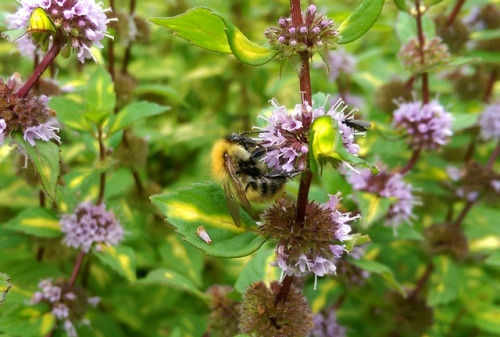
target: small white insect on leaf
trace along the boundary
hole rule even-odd
[[[208,244],[211,244],[212,242],[212,241],[208,234],[203,226],[199,226],[195,232],[196,234]]]

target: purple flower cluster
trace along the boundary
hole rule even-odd
[[[327,111],[322,107],[314,109],[306,102],[296,105],[294,110],[289,112],[285,106],[280,106],[275,99],[270,101],[273,107],[272,113],[270,117],[258,116],[267,122],[266,127],[254,127],[262,131],[256,139],[260,141],[262,145],[270,149],[264,157],[264,160],[270,168],[279,171],[291,172],[295,170],[304,170],[306,166],[307,154],[309,151],[309,128],[312,122],[318,117],[327,115],[338,121],[339,128],[342,135],[344,147],[352,154],[357,154],[360,149],[359,145],[354,143],[354,137],[358,132],[341,122],[351,117],[356,109],[352,110],[346,114],[348,106],[340,99]]]
[[[89,201],[78,205],[73,214],[63,214],[60,221],[62,232],[66,233],[63,242],[70,247],[79,248],[86,252],[88,252],[94,244],[104,244],[110,246],[116,246],[123,239],[124,231],[119,222],[112,211],[106,211],[105,205],[93,205]],[[97,249],[101,248],[98,245]]]
[[[337,48],[337,43],[340,38],[340,34],[335,28],[335,24],[333,20],[327,18],[325,14],[317,13],[317,9],[315,5],[310,5],[305,13],[302,14],[303,22],[298,26],[293,25],[291,18],[280,18],[278,22],[279,27],[271,27],[266,30],[264,34],[269,40],[271,46],[282,53],[282,57],[290,56],[299,52],[307,51],[312,52],[318,48],[333,49]]]
[[[90,51],[93,44],[99,48],[104,48],[100,41],[106,36],[112,37],[106,34],[107,28],[107,24],[112,20],[107,18],[106,11],[102,7],[102,2],[96,3],[96,0],[20,0],[21,6],[16,13],[9,16],[8,19],[10,28],[23,28],[28,25],[31,15],[36,8],[42,8],[51,19],[57,31],[57,37],[67,46],[64,48],[72,49],[76,51],[79,61],[83,63],[87,59],[92,58],[96,60]],[[20,39],[21,43],[25,52],[31,53],[31,48],[27,47],[26,39]]]
[[[400,173],[388,173],[386,168],[379,164],[380,173],[374,175],[370,169],[365,169],[358,173],[352,172],[346,177],[354,190],[368,192],[386,198],[395,198],[398,200],[391,205],[386,216],[386,225],[394,227],[394,230],[404,222],[410,224],[410,219],[415,218],[413,211],[413,206],[420,203],[412,193],[412,185],[404,182]]]
[[[341,199],[340,192],[336,195],[331,195],[326,205],[320,205],[316,203],[309,203],[306,209],[306,217],[303,225],[289,227],[295,214],[286,214],[293,210],[293,206],[281,201],[265,213],[263,217],[264,223],[260,225],[262,232],[279,240],[278,245],[275,251],[277,259],[270,265],[282,268],[283,274],[299,276],[314,273],[316,277],[321,277],[327,274],[336,274],[335,260],[342,256],[345,250],[345,242],[352,238],[350,225],[348,223],[359,218],[359,215],[353,216],[348,213],[343,213],[336,209]],[[289,232],[284,234],[285,229]],[[280,213],[284,211],[286,215]]]
[[[486,141],[493,140],[497,141],[500,140],[500,101],[490,104],[486,107],[484,111],[481,115],[478,122],[480,129],[481,138]]]
[[[0,146],[2,145],[9,134],[20,129],[24,134],[24,140],[28,141],[31,146],[36,146],[35,140],[39,139],[45,141],[49,141],[53,139],[60,143],[60,137],[55,133],[60,129],[52,125],[56,122],[54,117],[55,113],[47,106],[49,99],[46,95],[34,96],[30,94],[23,98],[18,97],[16,92],[22,84],[20,76],[16,73],[5,83],[0,80]]]
[[[423,55],[421,54],[418,41],[414,38],[410,39],[406,44],[402,46],[399,55],[405,67],[410,71],[414,73],[420,73],[431,67],[448,62],[450,56],[447,45],[443,43],[440,37],[436,37],[430,40],[426,40],[423,49]]]
[[[23,138],[24,140],[29,142],[31,146],[36,146],[35,140],[40,139],[44,141],[50,141],[50,139],[55,139],[59,143],[61,143],[61,139],[56,133],[56,131],[59,131],[59,128],[52,126],[53,121],[48,121],[48,122],[40,124],[36,126],[30,127],[25,130]]]
[[[87,309],[88,305],[97,306],[100,300],[99,296],[88,298],[81,287],[75,286],[63,281],[53,283],[51,279],[43,279],[38,285],[39,290],[34,293],[31,299],[31,304],[46,303],[51,307],[51,313],[55,316],[57,320],[63,322],[63,327],[69,337],[76,337],[77,335],[74,325],[75,321],[80,321],[83,317]],[[86,322],[84,319],[82,322]]]
[[[453,118],[451,114],[445,111],[443,106],[435,100],[423,105],[418,101],[406,103],[400,103],[398,108],[393,113],[394,118],[393,125],[398,128],[406,130],[410,147],[416,150],[434,149],[446,144],[453,133],[451,129]]]
[[[0,119],[0,146],[2,146],[5,140],[6,136],[5,130],[7,129],[7,125],[4,119]]]
[[[346,334],[346,329],[337,322],[336,314],[333,309],[327,316],[320,313],[313,315],[313,321],[314,327],[311,331],[309,337],[344,337]]]
[[[338,78],[340,74],[350,75],[355,71],[356,67],[356,60],[352,55],[347,53],[344,49],[339,49],[337,50],[328,52],[327,57],[328,65],[330,69],[328,75],[329,79],[333,82]]]

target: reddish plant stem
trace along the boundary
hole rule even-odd
[[[299,187],[297,202],[297,211],[296,222],[299,224],[303,224],[305,217],[305,212],[308,200],[308,195],[312,179],[312,174],[308,167],[302,174]],[[309,61],[310,55],[307,51],[299,54],[301,58],[302,64],[301,71],[299,75],[300,90],[302,95],[303,102],[308,102],[309,105],[312,105],[312,96]],[[300,27],[303,23],[302,15],[301,11],[300,0],[290,0],[290,7],[292,23],[295,27]],[[275,304],[285,300],[290,290],[294,277],[287,275],[283,280],[280,290],[276,298]]]
[[[405,84],[405,87],[408,89],[412,89],[414,81],[415,81],[416,77],[417,76],[411,76]]]
[[[298,27],[303,24],[303,20],[301,10],[300,0],[290,0],[290,8],[292,23],[293,26]]]
[[[52,337],[53,334],[55,330],[55,329],[54,327],[51,331],[52,332],[50,332],[44,337]]]
[[[34,72],[28,80],[17,92],[17,96],[20,98],[24,98],[28,94],[29,90],[33,87],[44,72],[55,59],[59,53],[61,48],[59,40],[55,39],[52,47],[48,52],[40,63],[39,63]]]
[[[491,171],[493,170],[493,166],[496,160],[500,154],[500,139],[496,147],[492,153],[488,161],[486,168]]]
[[[454,224],[453,223],[454,227],[460,227],[460,226],[462,222],[465,218],[467,214],[470,210],[474,204],[474,202],[472,201],[467,201],[467,202],[462,210]]]
[[[115,75],[114,48],[114,40],[111,40],[111,38],[108,42],[108,70],[110,74],[113,81],[115,80]]]
[[[420,150],[414,150],[410,159],[406,165],[401,169],[400,174],[403,175],[410,171],[416,163],[417,162],[421,152]]]
[[[121,70],[123,74],[127,74],[128,72],[128,67],[131,57],[132,41],[129,41],[125,50],[124,59],[122,64],[122,68]],[[135,6],[136,2],[135,0],[131,0],[130,3],[129,13],[130,15],[129,20],[131,20],[135,10]]]
[[[417,20],[417,30],[419,46],[419,52],[421,56],[421,64],[423,65],[425,60],[424,59],[424,54],[425,38],[423,33],[422,22],[422,14],[420,10],[420,0],[415,0],[415,3],[417,11],[416,22]],[[429,88],[428,75],[426,71],[421,74],[422,82],[422,98],[423,104],[427,104],[429,101]]]
[[[345,292],[344,294],[340,295],[336,302],[335,302],[333,306],[333,310],[337,310],[341,307],[344,302],[346,298]]]
[[[484,97],[483,98],[483,102],[488,103],[490,102],[492,96],[494,85],[498,75],[498,71],[496,67],[495,70],[494,68],[490,74],[490,76],[487,85]]]
[[[99,195],[97,203],[97,205],[99,205],[103,203],[104,196],[105,190],[106,176],[106,172],[102,172],[100,176],[100,186]],[[102,131],[99,127],[98,136],[100,155],[100,162],[104,162],[106,158],[106,151],[104,143],[102,137]]]
[[[465,2],[465,0],[458,0],[455,5],[452,11],[449,16],[447,21],[447,25],[450,26],[456,18],[462,6]]]
[[[74,285],[79,271],[85,255],[85,253],[82,249],[79,254],[76,261],[69,281],[70,285]]]
[[[276,307],[278,303],[286,301],[286,299],[291,287],[291,285],[293,282],[294,276],[288,276],[288,275],[283,279],[280,290],[278,294],[275,299],[275,307]]]
[[[472,159],[474,152],[476,144],[476,136],[473,135],[470,143],[467,149],[466,154],[464,158],[464,162],[467,164]]]
[[[431,262],[427,265],[426,269],[421,277],[418,282],[415,288],[412,292],[409,297],[409,300],[414,301],[422,290],[429,278],[434,268],[434,264]]]

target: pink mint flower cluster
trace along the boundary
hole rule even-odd
[[[3,145],[8,135],[14,132],[19,131],[23,133],[23,139],[28,142],[31,146],[35,146],[37,140],[49,141],[53,139],[61,144],[61,140],[57,133],[60,129],[54,125],[58,123],[54,117],[54,113],[48,106],[49,98],[44,95],[36,96],[29,94],[22,98],[18,97],[17,90],[22,84],[19,74],[15,74],[5,82],[0,79],[0,146]]]
[[[281,52],[282,56],[288,56],[305,51],[312,52],[319,48],[330,49],[337,49],[337,43],[340,39],[340,34],[335,28],[335,23],[324,14],[318,13],[315,5],[310,5],[304,14],[302,14],[303,22],[298,26],[294,26],[291,18],[279,18],[278,23],[279,27],[271,27],[265,31],[264,35],[268,38],[271,46],[275,49]]]
[[[125,232],[120,223],[112,211],[106,211],[105,205],[94,205],[88,202],[78,204],[73,214],[63,214],[60,221],[61,229],[65,234],[63,241],[67,246],[82,250],[87,252],[95,245],[97,245],[96,249],[100,249],[102,244],[109,246],[117,246],[123,238]]]
[[[411,224],[411,220],[415,218],[413,211],[414,206],[421,203],[412,193],[412,185],[404,182],[402,174],[396,173],[389,173],[386,168],[380,165],[381,173],[374,175],[370,169],[365,169],[358,173],[354,172],[349,172],[347,179],[352,186],[353,190],[367,192],[377,195],[384,198],[395,198],[396,202],[391,205],[386,216],[385,225],[393,227],[395,231],[401,224],[406,223]]]
[[[404,130],[408,136],[407,141],[411,148],[415,150],[419,150],[436,149],[446,144],[454,133],[451,128],[453,119],[452,115],[448,112],[446,112],[443,106],[434,100],[427,104],[423,104],[417,101],[406,103],[400,103],[398,108],[394,111],[393,125],[397,128]]]
[[[70,337],[78,337],[74,324],[77,322],[89,324],[87,320],[82,320],[89,304],[95,307],[100,301],[100,297],[87,297],[84,291],[81,287],[73,285],[64,281],[52,282],[52,279],[45,279],[38,283],[39,290],[34,293],[31,299],[31,304],[46,303],[51,308],[51,312],[62,325],[66,333]]]
[[[267,122],[267,125],[263,127],[254,127],[260,131],[256,140],[260,141],[263,146],[269,149],[263,159],[269,167],[277,171],[291,172],[297,170],[304,170],[306,166],[307,154],[309,151],[309,129],[312,122],[317,118],[321,116],[329,116],[337,121],[342,135],[343,144],[347,151],[356,155],[360,150],[360,146],[354,143],[355,135],[360,134],[342,122],[351,117],[357,109],[353,109],[347,113],[348,106],[340,99],[333,104],[328,111],[321,107],[314,109],[306,102],[296,105],[293,111],[289,111],[274,99],[270,101],[273,107],[271,114],[269,117],[259,116]]]
[[[283,274],[301,276],[312,273],[317,277],[336,273],[336,260],[340,258],[346,250],[344,242],[352,238],[350,222],[360,218],[359,214],[354,216],[349,213],[344,213],[338,210],[338,206],[341,199],[340,192],[336,195],[329,195],[329,201],[324,205],[312,202],[307,205],[305,219],[303,224],[295,223],[294,205],[287,201],[281,200],[265,213],[262,218],[263,222],[260,226],[260,231],[278,240],[276,251],[276,259],[271,265],[282,269]],[[301,233],[300,238],[297,233]]]
[[[338,323],[335,311],[331,310],[328,314],[325,315],[321,313],[318,313],[313,316],[313,322],[314,326],[310,333],[309,337],[346,337],[346,329]]]
[[[86,59],[92,58],[96,60],[91,51],[91,47],[94,45],[99,48],[103,48],[101,41],[105,36],[112,37],[106,33],[107,31],[107,25],[111,20],[106,15],[107,10],[102,9],[103,2],[96,3],[96,0],[20,0],[21,6],[16,13],[8,16],[8,22],[9,28],[16,29],[26,28],[33,12],[37,8],[42,8],[51,19],[57,31],[56,35],[65,46],[75,51],[77,55],[78,60],[83,63]],[[22,52],[31,54],[35,48],[30,47],[26,37],[19,40]]]
[[[479,123],[481,138],[486,141],[492,140],[496,141],[500,140],[500,101],[490,104],[486,107],[484,111],[479,118],[478,125]]]

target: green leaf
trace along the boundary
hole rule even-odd
[[[49,312],[49,308],[45,305],[28,306],[22,305],[7,314],[0,316],[0,331],[1,331],[14,336],[35,337],[46,336],[53,328],[56,322],[55,316]]]
[[[500,64],[500,53],[480,50],[475,50],[467,53],[467,57],[477,58],[481,58],[480,59],[479,63],[494,64]]]
[[[151,18],[150,21],[154,23],[172,30],[174,34],[189,41],[193,44],[208,50],[223,53],[232,54],[242,63],[255,66],[265,64],[275,57],[277,52],[271,49],[257,45],[249,40],[228,20],[224,18],[212,10],[207,8],[199,7],[190,10],[183,14],[174,17],[166,18]]]
[[[235,26],[228,20],[220,16],[219,16],[224,22],[226,26],[226,33],[231,50],[233,54],[241,63],[253,66],[261,65],[267,63],[276,56],[277,52],[271,49],[257,45],[251,41]]]
[[[35,140],[36,144],[33,148],[28,142],[23,139],[23,135],[17,132],[12,134],[12,139],[31,160],[37,172],[41,184],[44,190],[51,199],[55,202],[58,178],[60,173],[60,151],[58,146],[52,142],[48,142],[39,140]]]
[[[432,260],[437,268],[435,274],[437,282],[433,284],[429,292],[427,299],[428,304],[433,307],[443,304],[446,304],[456,299],[458,295],[460,283],[460,275],[457,267],[449,256],[442,255]]]
[[[363,228],[368,228],[375,222],[384,217],[387,213],[390,207],[393,202],[390,198],[383,198],[371,193],[356,191],[354,193],[362,215],[361,222]]]
[[[25,28],[21,28],[23,29],[16,29],[4,31],[1,34],[2,37],[6,39],[9,43],[13,43],[14,42],[25,35],[27,33],[27,29]]]
[[[220,257],[232,258],[246,256],[257,250],[264,242],[266,238],[258,236],[255,221],[240,208],[241,227],[237,228],[231,217],[227,206],[225,194],[222,187],[214,183],[194,184],[189,187],[170,194],[155,195],[150,198],[154,205],[158,207],[167,218],[168,222],[172,224],[185,240],[209,255]],[[202,225],[213,242],[209,245],[195,233]]]
[[[110,246],[102,245],[102,250],[98,252],[95,252],[95,254],[101,261],[109,266],[114,270],[124,277],[130,282],[136,282],[136,259],[134,250],[132,248],[123,246]]]
[[[153,103],[145,102],[138,102],[129,105],[122,109],[118,113],[111,123],[111,125],[108,132],[108,136],[118,131],[126,128],[136,121],[143,118],[160,114],[172,108],[163,106]]]
[[[336,169],[341,162],[344,162],[354,166],[358,166],[364,168],[369,167],[374,173],[378,173],[378,168],[367,163],[362,159],[348,152],[345,148],[342,141],[342,136],[337,121],[328,116],[323,116],[316,119],[311,126],[310,140],[311,148],[310,165],[312,173],[318,173],[319,167],[329,161]]]
[[[189,10],[183,14],[168,18],[150,18],[149,21],[172,30],[175,35],[185,39],[198,46],[211,51],[230,54],[231,51],[225,31],[225,23],[213,11],[207,8],[200,7]]]
[[[491,305],[492,306],[477,308],[471,312],[473,319],[473,324],[477,327],[482,330],[493,334],[500,335],[500,307]]]
[[[83,110],[84,112],[84,106],[66,97],[59,96],[51,98],[48,105],[57,112],[57,116],[58,120],[66,126],[76,131],[83,132],[89,131],[93,132],[92,126],[84,117]]]
[[[239,275],[234,287],[239,293],[245,293],[248,286],[254,282],[263,281],[268,283],[279,278],[279,268],[273,267],[269,264],[275,260],[274,249],[270,248],[265,249],[260,249],[255,256],[255,257],[248,262],[243,270]]]
[[[114,91],[114,86],[110,75],[103,67],[98,67],[94,73],[90,77],[85,96],[86,111],[84,115],[87,119],[96,124],[100,125],[114,110],[116,102],[116,95]]]
[[[6,295],[12,286],[12,285],[10,282],[10,278],[9,276],[5,274],[0,272],[0,306],[4,300]]]
[[[487,265],[495,267],[500,267],[500,252],[496,252],[492,254],[483,262]]]
[[[460,57],[452,59],[446,63],[442,63],[435,65],[429,67],[423,68],[421,72],[432,72],[439,71],[456,68],[459,67],[470,64],[479,62],[482,59],[478,57],[470,58],[472,57]]]
[[[139,283],[148,284],[164,284],[175,287],[188,292],[198,297],[204,301],[208,302],[206,295],[200,291],[197,287],[190,279],[183,275],[172,270],[164,269],[158,269],[153,271],[152,271],[144,278],[138,281]]]
[[[363,235],[359,233],[355,233],[357,234],[353,234],[350,240],[344,242],[346,251],[351,252],[355,246],[359,246],[364,244],[370,242],[371,240],[370,236],[366,235]]]
[[[469,128],[475,126],[480,115],[481,114],[475,113],[453,113],[453,117],[454,119],[452,123],[452,130],[455,132]]]
[[[364,0],[349,16],[341,25],[339,28],[342,38],[339,42],[341,44],[349,43],[359,38],[369,30],[377,20],[382,10],[385,0]]]
[[[404,12],[408,12],[408,7],[406,3],[406,0],[394,0],[394,1],[396,5],[399,10]]]
[[[390,287],[398,291],[402,296],[406,297],[406,294],[397,280],[394,275],[393,271],[387,266],[381,263],[371,260],[357,260],[348,258],[351,263],[366,271],[379,275],[385,280]]]
[[[470,39],[478,41],[487,40],[500,38],[500,29],[496,29],[494,30],[483,30],[472,32],[470,35]]]
[[[43,208],[31,208],[23,211],[15,217],[15,218],[4,224],[4,228],[10,229],[39,237],[51,238],[52,237],[58,237],[62,236],[60,225],[55,212],[51,210]]]
[[[202,275],[204,254],[200,250],[181,240],[179,235],[170,235],[166,238],[166,242],[160,246],[159,251],[163,261],[163,265],[168,268],[178,272],[186,276],[199,286],[202,286],[203,280]]]

